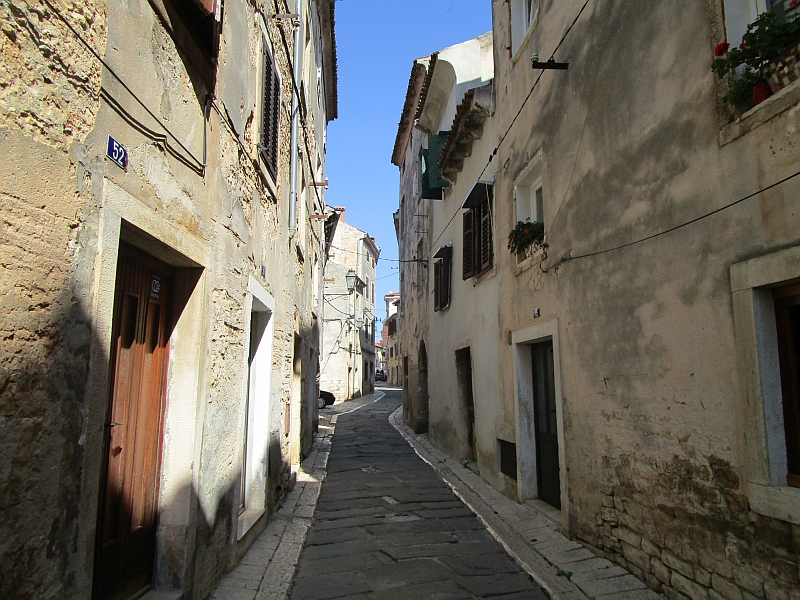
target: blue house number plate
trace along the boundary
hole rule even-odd
[[[112,137],[108,136],[107,157],[124,170],[127,170],[128,162],[128,151]]]

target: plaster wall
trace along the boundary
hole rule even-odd
[[[562,505],[561,524],[574,536],[625,567],[667,597],[793,597],[798,587],[798,525],[776,517],[753,501],[746,436],[739,354],[731,295],[731,265],[798,245],[799,186],[794,179],[705,219],[634,246],[584,258],[578,256],[609,249],[670,229],[761,189],[798,170],[796,115],[799,107],[791,89],[755,116],[719,130],[729,119],[709,64],[721,35],[721,2],[699,0],[685,4],[681,11],[630,0],[590,3],[555,57],[570,63],[569,72],[546,71],[493,162],[505,166],[496,176],[496,237],[502,240],[515,223],[514,182],[541,151],[547,250],[520,264],[509,253],[498,252],[502,333],[516,334],[538,324],[532,309],[540,308],[542,321],[557,323],[559,344]],[[514,63],[502,43],[495,47],[498,131],[505,132],[537,78],[526,59],[534,52],[547,59],[582,4],[542,2],[540,17]],[[514,402],[531,402],[519,394],[521,383],[513,369],[517,344],[499,344],[503,412],[514,411]],[[494,4],[495,39],[509,39],[508,7]]]
[[[495,268],[478,277],[462,278],[463,242],[462,205],[478,179],[496,143],[492,116],[485,123],[483,136],[474,142],[471,156],[467,158],[455,184],[446,191],[444,201],[430,201],[432,218],[431,240],[437,240],[432,250],[434,254],[442,246],[453,245],[450,307],[436,313],[430,304],[430,370],[437,375],[430,382],[430,437],[432,442],[455,457],[466,459],[470,453],[467,422],[467,406],[460,394],[456,364],[456,351],[469,347],[471,355],[477,453],[476,459],[481,475],[503,491],[507,484],[499,470],[498,439],[514,442],[514,412],[504,413],[504,406],[500,401],[500,373],[502,369],[497,349],[502,340],[499,327],[500,281]],[[503,242],[495,233],[493,241],[494,261],[500,260],[500,254],[506,252]],[[433,281],[428,292],[433,295]],[[509,479],[508,485],[513,487],[513,480]]]

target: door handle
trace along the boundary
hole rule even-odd
[[[107,427],[114,427],[119,425],[123,425],[123,423],[121,422],[112,422],[105,425]]]

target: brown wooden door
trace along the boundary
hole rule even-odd
[[[536,433],[538,495],[540,499],[557,508],[561,509],[559,459],[554,364],[554,353],[552,341],[541,343],[531,346],[534,396],[534,409]]]
[[[111,388],[106,426],[105,467],[99,502],[95,557],[94,598],[125,599],[150,585],[155,551],[158,474],[160,463],[161,435],[167,352],[171,269],[159,261],[122,244],[118,262],[112,335]]]

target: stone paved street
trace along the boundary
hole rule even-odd
[[[632,574],[565,537],[556,523],[537,510],[507,498],[458,461],[432,446],[425,435],[417,435],[401,422],[400,392],[385,388],[377,393],[321,410],[319,431],[311,454],[298,469],[297,484],[236,568],[222,579],[210,600],[309,600],[329,598],[373,599],[452,599],[486,597],[567,600],[656,600],[660,597]]]
[[[486,597],[544,599],[546,595],[487,532],[476,516],[459,500],[431,467],[422,461],[389,422],[388,417],[400,404],[400,392],[390,391],[382,400],[339,418],[328,463],[328,471],[290,593],[291,600],[314,600],[338,597],[369,600],[420,598],[451,600]]]

